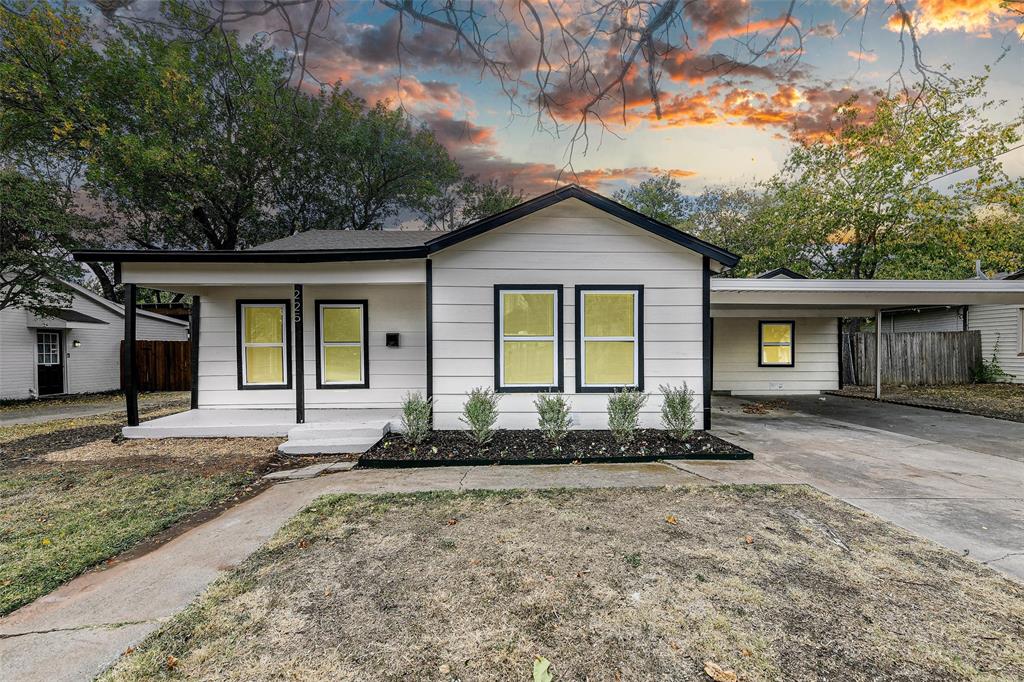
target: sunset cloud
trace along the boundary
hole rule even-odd
[[[848,56],[855,60],[869,63],[873,63],[878,60],[878,56],[874,53],[868,52],[851,50],[847,52]]]
[[[1017,30],[1024,37],[1024,25],[1021,17],[1010,12],[1003,4],[1003,0],[918,0],[910,11],[911,20],[916,32],[920,35],[936,32],[951,31],[960,31],[984,37],[990,36],[992,30]],[[903,19],[899,13],[894,13],[888,20],[889,30],[900,31],[903,27]]]

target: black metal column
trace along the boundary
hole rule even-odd
[[[194,294],[191,298],[190,317],[190,356],[191,390],[191,409],[199,409],[199,365],[201,298]]]
[[[303,285],[295,283],[293,296],[294,345],[295,367],[295,392],[296,424],[304,424],[304,347],[303,324],[304,311],[303,296]]]
[[[138,371],[136,359],[137,297],[137,289],[135,284],[129,283],[124,286],[124,304],[125,320],[124,341],[125,385],[124,389],[126,404],[127,422],[128,426],[139,426],[138,397]]]

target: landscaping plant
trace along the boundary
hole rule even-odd
[[[468,425],[470,436],[477,445],[482,447],[488,444],[494,435],[494,426],[498,417],[497,407],[500,397],[490,388],[478,387],[469,392],[460,421]]]
[[[567,433],[573,423],[570,414],[571,404],[563,394],[540,394],[534,404],[538,412],[538,426],[548,440],[557,447]]]
[[[998,355],[1000,336],[997,334],[996,340],[994,345],[991,359],[987,361],[983,359],[977,368],[973,371],[975,383],[986,384],[999,382],[1014,378],[1015,377],[1004,371],[998,361]]]
[[[410,445],[417,446],[427,438],[431,430],[432,399],[424,398],[420,392],[409,392],[402,402],[402,425],[403,437]]]
[[[685,441],[693,432],[694,422],[692,409],[693,405],[694,393],[684,381],[683,387],[674,387],[670,385],[660,385],[659,390],[664,394],[664,400],[661,411],[663,428],[674,438],[680,441]]]
[[[633,441],[639,426],[639,413],[641,409],[647,402],[649,395],[634,389],[626,389],[609,395],[607,408],[608,414],[608,426],[615,440],[621,445],[626,445]]]

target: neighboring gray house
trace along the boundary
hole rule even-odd
[[[883,316],[883,332],[948,331],[961,331],[978,330],[981,335],[983,357],[987,360],[995,356],[1001,368],[1012,377],[1008,380],[1017,383],[1024,383],[1024,305],[1012,304],[990,305],[932,306],[886,310]],[[1013,273],[998,275],[990,279],[1007,281],[1024,280],[1024,270]]]
[[[50,395],[99,392],[119,389],[120,380],[120,344],[124,334],[124,308],[78,285],[62,282],[71,292],[71,304],[50,317],[39,317],[18,307],[0,311],[0,399],[22,399]],[[149,312],[137,311],[138,339],[159,340],[188,340],[188,323]]]

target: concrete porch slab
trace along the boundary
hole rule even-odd
[[[151,420],[134,427],[123,427],[122,434],[127,438],[175,438],[232,437],[285,437],[296,425],[294,409],[263,409],[199,408]],[[350,425],[396,423],[401,418],[398,410],[384,409],[306,409],[306,424],[318,423]]]

